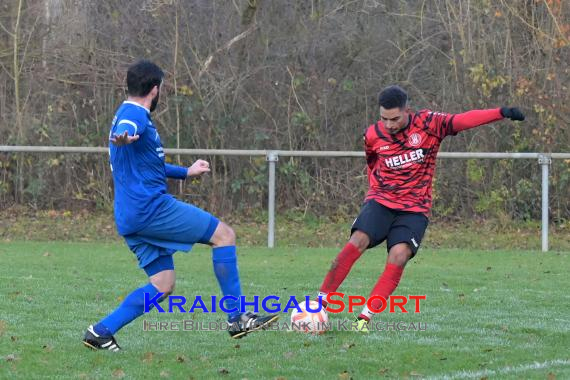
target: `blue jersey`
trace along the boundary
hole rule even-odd
[[[129,135],[138,135],[140,139],[130,144],[116,147],[112,142],[109,148],[111,168],[114,182],[114,212],[117,229],[120,235],[128,235],[139,231],[146,227],[152,221],[152,217],[159,207],[176,200],[167,191],[166,177],[179,178],[186,178],[187,169],[165,163],[165,157],[160,137],[152,122],[149,110],[134,102],[125,101],[118,109],[113,120],[111,129],[110,136],[122,134],[127,130]]]

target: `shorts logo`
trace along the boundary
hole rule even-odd
[[[416,146],[420,145],[422,141],[421,137],[418,133],[414,133],[409,136],[408,141],[411,146]]]
[[[411,238],[411,242],[412,242],[415,248],[418,248],[419,246],[416,241],[415,238]]]

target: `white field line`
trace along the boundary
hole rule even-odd
[[[536,370],[553,367],[563,367],[570,366],[570,359],[557,359],[541,362],[537,362],[522,364],[515,366],[507,366],[496,369],[488,369],[477,371],[459,371],[448,374],[429,377],[425,379],[432,380],[446,380],[461,379],[480,378],[486,376],[496,376],[524,372],[531,370]]]

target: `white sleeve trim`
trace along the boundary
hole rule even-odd
[[[137,135],[137,131],[138,129],[137,124],[132,121],[124,119],[125,120],[121,120],[117,125],[126,124],[133,126],[135,129],[134,135]]]

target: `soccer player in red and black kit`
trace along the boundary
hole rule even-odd
[[[428,218],[432,203],[432,183],[437,155],[441,142],[446,136],[455,135],[459,132],[506,118],[519,121],[525,120],[520,109],[507,107],[481,110],[474,110],[459,114],[450,114],[423,110],[414,113],[409,109],[407,92],[397,86],[389,86],[379,93],[380,120],[366,129],[364,139],[369,189],[359,215],[352,226],[350,240],[337,256],[325,278],[318,294],[326,305],[326,294],[336,291],[348,274],[354,264],[368,248],[372,248],[387,240],[388,257],[384,271],[371,291],[370,296],[383,296],[386,300],[399,284],[405,265],[417,252],[428,223]],[[355,329],[368,332],[368,323],[374,314],[366,305],[359,315]],[[382,303],[376,299],[371,304],[373,310],[379,310]]]

